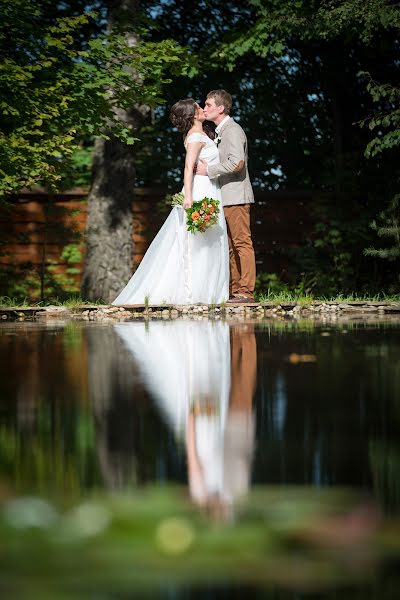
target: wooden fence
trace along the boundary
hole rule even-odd
[[[35,275],[41,282],[42,296],[45,276],[51,274],[67,292],[78,291],[84,262],[86,216],[87,210],[87,189],[75,189],[63,193],[51,194],[41,191],[25,191],[12,201],[11,207],[0,210],[0,266],[2,273],[0,280],[0,294],[4,294],[11,279],[18,280]],[[312,233],[313,221],[310,209],[313,203],[312,193],[295,191],[263,192],[258,191],[252,213],[252,230],[258,272],[273,273],[285,279],[295,266],[295,253]],[[136,268],[168,213],[168,206],[164,212],[160,207],[164,206],[165,191],[159,189],[137,188],[132,201],[133,223],[133,241],[132,270]]]

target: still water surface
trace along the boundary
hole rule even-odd
[[[0,326],[0,483],[19,494],[62,496],[79,496],[98,489],[125,490],[155,482],[183,484],[194,504],[211,516],[228,523],[234,519],[235,501],[242,499],[257,485],[307,485],[316,488],[347,486],[361,491],[388,515],[397,515],[400,507],[400,322],[317,325],[310,323],[179,321],[130,322],[110,325],[71,323],[8,323]],[[328,591],[324,597],[395,598],[394,580],[387,590],[386,576],[371,587],[355,587],[347,596]],[[218,588],[169,591],[167,597],[243,597],[245,590]],[[303,598],[296,592],[257,592],[262,598]]]

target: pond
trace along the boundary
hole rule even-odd
[[[285,599],[312,597],[393,599],[399,592],[398,560],[400,552],[400,320],[327,324],[304,321],[238,321],[181,319],[104,324],[71,322],[35,323],[9,323],[0,325],[0,500],[3,512],[1,530],[7,541],[0,556],[1,591],[29,597],[51,597],[132,598],[140,588],[140,597],[181,598],[230,598],[248,596]],[[159,540],[152,555],[150,538]]]

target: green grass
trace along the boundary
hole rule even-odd
[[[21,307],[36,306],[40,306],[43,304],[41,303],[34,303],[30,302],[28,298],[22,298],[24,299],[5,296],[1,296],[0,299],[0,307]]]
[[[379,292],[378,294],[372,295],[365,294],[361,295],[357,294],[338,294],[334,296],[328,297],[321,297],[320,299],[328,301],[346,302],[355,301],[374,301],[378,302],[380,301],[385,302],[400,301],[400,294],[394,295],[390,295],[383,292]]]
[[[57,297],[49,299],[45,301],[34,301],[27,298],[18,298],[6,296],[0,296],[0,308],[15,307],[23,308],[24,307],[43,307],[52,305],[53,306],[64,306],[67,308],[75,308],[82,305],[96,305],[107,304],[100,299],[94,301],[90,301],[77,296],[72,296],[62,300]]]
[[[353,294],[340,294],[329,296],[306,294],[301,294],[291,291],[283,291],[279,292],[275,292],[259,293],[257,301],[261,303],[270,302],[282,303],[289,302],[295,302],[303,306],[316,301],[319,302],[351,302],[358,301],[363,302],[367,301],[386,302],[400,302],[400,295],[388,295],[383,292],[373,295],[363,294],[365,295]]]
[[[332,296],[322,296],[300,293],[294,291],[284,290],[286,291],[259,293],[255,300],[261,303],[273,302],[277,304],[290,302],[305,306],[314,302],[351,302],[358,301],[363,302],[367,301],[386,302],[400,302],[400,295],[388,295],[383,292],[374,295],[344,294],[339,294]],[[8,296],[0,296],[0,308],[13,307],[43,307],[51,305],[62,306],[73,309],[83,305],[98,305],[107,304],[102,300],[90,301],[78,296],[71,296],[65,299],[51,298],[45,301],[33,301],[26,297],[22,299]],[[148,304],[149,299],[145,297],[145,305]],[[226,305],[222,302],[221,306],[222,308]]]
[[[304,305],[312,303],[315,299],[312,295],[306,294],[299,294],[294,292],[288,291],[283,291],[279,292],[268,292],[265,294],[262,293],[258,295],[257,301],[261,303],[268,302],[282,303],[289,302],[295,302],[299,304]]]
[[[82,305],[102,305],[107,304],[107,303],[100,299],[94,300],[96,301],[91,301],[84,299],[80,297],[71,297],[64,301],[59,303],[61,305],[66,307],[69,308],[75,308]],[[58,304],[58,303],[54,302],[51,304]]]

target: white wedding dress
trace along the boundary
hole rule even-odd
[[[143,382],[157,404],[166,421],[179,439],[184,439],[187,420],[191,405],[197,400],[206,398],[218,408],[215,412],[224,423],[229,400],[230,382],[230,342],[229,325],[225,322],[217,321],[167,320],[169,321],[129,322],[114,325],[114,330],[123,341],[139,368]]]
[[[194,202],[205,197],[210,197],[220,201],[220,211],[218,217],[218,224],[209,228],[203,233],[198,232],[194,234],[187,232],[186,219],[186,211],[179,207],[174,207],[147,251],[139,266],[126,286],[114,301],[113,305],[147,304],[151,305],[172,304],[177,305],[203,303],[208,304],[225,302],[229,296],[229,256],[226,227],[219,186],[206,176],[194,175],[192,193]],[[205,134],[193,133],[186,140],[185,145],[199,141],[205,143],[198,158],[210,164],[217,164],[219,160],[218,150],[214,142]]]

